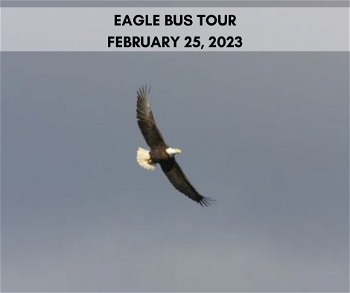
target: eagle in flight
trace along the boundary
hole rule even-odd
[[[146,150],[138,147],[136,159],[139,165],[144,168],[151,171],[155,170],[156,164],[158,163],[170,182],[177,190],[196,202],[203,206],[208,206],[213,200],[207,197],[202,196],[192,185],[178,164],[175,159],[175,155],[181,153],[181,150],[177,148],[172,148],[167,145],[157,126],[150,104],[150,96],[149,98],[150,89],[143,85],[137,92],[137,122],[143,136],[150,148],[150,150]]]

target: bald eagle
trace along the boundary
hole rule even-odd
[[[137,119],[138,125],[147,143],[151,149],[149,151],[142,148],[138,149],[136,158],[139,165],[144,168],[151,171],[155,170],[156,164],[158,163],[172,185],[179,191],[187,196],[191,199],[203,206],[207,206],[211,204],[212,199],[205,197],[198,193],[189,181],[178,164],[175,159],[175,155],[181,153],[181,150],[177,148],[170,148],[165,142],[157,126],[151,109],[149,96],[150,90],[145,86],[137,90]]]

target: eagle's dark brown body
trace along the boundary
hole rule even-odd
[[[164,147],[153,147],[155,148],[151,148],[150,153],[149,151],[150,157],[153,163],[158,163],[161,161],[165,161],[170,159],[170,155],[165,151]]]

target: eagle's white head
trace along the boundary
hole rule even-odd
[[[174,148],[168,147],[166,150],[166,151],[168,154],[169,155],[173,157],[174,156],[177,154],[181,154],[182,151],[180,149],[176,148]]]

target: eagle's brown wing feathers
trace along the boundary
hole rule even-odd
[[[169,180],[176,189],[190,198],[203,206],[209,206],[213,200],[209,198],[203,196],[199,194],[189,181],[185,175],[181,168],[173,157],[168,160],[159,162],[163,171]]]
[[[151,109],[149,95],[149,89],[145,86],[139,89],[137,93],[137,121],[140,129],[147,143],[150,147],[163,146],[167,147],[167,146],[157,126]]]

